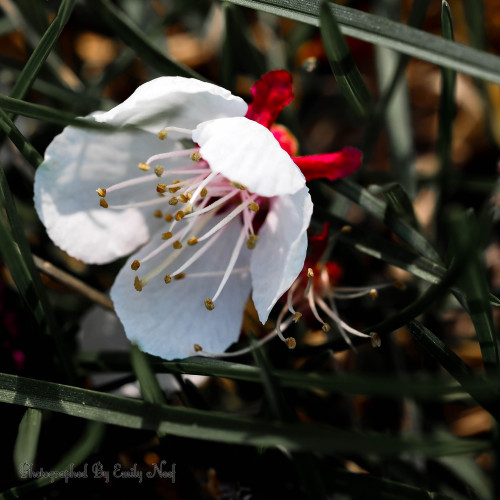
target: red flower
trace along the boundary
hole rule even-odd
[[[254,85],[251,90],[253,99],[248,108],[246,117],[257,122],[270,129],[282,147],[292,158],[304,175],[307,181],[319,178],[333,180],[345,177],[353,173],[361,166],[362,154],[357,148],[347,147],[338,152],[306,156],[295,156],[298,152],[298,145],[294,136],[284,127],[274,123],[282,109],[293,100],[292,76],[286,70],[275,70],[265,74]]]

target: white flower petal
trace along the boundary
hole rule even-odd
[[[273,198],[271,207],[264,224],[259,232],[259,239],[256,247],[253,251],[250,268],[251,272],[253,291],[252,297],[261,322],[265,323],[271,310],[277,301],[289,288],[293,283],[302,269],[306,255],[307,243],[307,230],[313,210],[313,205],[307,187],[294,194]]]
[[[155,206],[141,209],[131,208],[123,210],[105,209],[100,206],[96,188],[105,188],[120,181],[146,175],[137,168],[138,163],[147,159],[150,155],[174,148],[175,143],[158,140],[156,135],[144,132],[114,132],[92,131],[68,127],[52,141],[46,151],[45,160],[38,168],[35,179],[35,207],[51,239],[67,253],[88,263],[106,263],[130,253],[148,240],[152,231],[158,227],[158,220],[151,216]],[[110,194],[107,199],[111,205],[143,200],[154,197],[157,181],[153,180],[133,188]],[[176,164],[174,160],[168,160],[168,166]]]
[[[243,117],[223,118],[202,123],[193,132],[193,140],[199,144],[202,157],[208,162],[212,171],[218,172],[230,180],[244,185],[252,192],[268,197],[295,193],[305,185],[305,178],[288,154],[283,150],[271,132],[265,127],[256,122]]]
[[[251,283],[248,268],[250,255],[246,248],[242,251],[236,265],[237,268],[246,268],[245,272],[232,274],[215,304],[215,309],[209,312],[205,307],[204,302],[205,298],[214,296],[241,229],[239,222],[234,220],[203,257],[186,269],[186,278],[165,284],[163,278],[164,273],[172,272],[197,250],[201,244],[192,247],[186,246],[185,250],[174,264],[163,273],[154,278],[138,293],[133,286],[135,276],[142,276],[166,257],[165,253],[141,265],[137,273],[130,269],[131,262],[147,254],[162,242],[159,235],[136,255],[132,256],[118,275],[111,290],[111,296],[117,313],[124,326],[129,339],[138,343],[142,350],[165,359],[184,358],[196,354],[193,348],[194,344],[200,344],[205,351],[222,352],[239,337],[244,307],[250,293]],[[193,273],[214,273],[219,272],[217,276],[195,277]],[[208,228],[222,219],[215,216]]]
[[[144,84],[137,88],[131,96],[123,102],[109,111],[96,116],[96,121],[119,125],[133,124],[151,132],[156,133],[166,126],[172,126],[193,129],[202,121],[231,116],[245,116],[248,106],[241,98],[234,96],[227,90],[221,87],[194,79],[179,77],[160,77]]]

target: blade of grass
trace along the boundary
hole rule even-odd
[[[410,56],[453,69],[456,71],[500,84],[500,58],[455,42],[443,40],[439,37],[405,25],[378,16],[340,5],[329,4],[329,8],[335,16],[343,34],[382,46],[387,47]],[[319,26],[319,12],[321,0],[304,0],[292,3],[288,0],[226,0],[231,3],[266,12],[312,25]]]
[[[466,441],[453,438],[434,438],[425,436],[399,437],[342,430],[329,426],[276,422],[224,414],[212,411],[208,412],[196,409],[153,404],[127,398],[84,389],[6,374],[0,374],[0,402],[55,411],[64,414],[129,428],[146,429],[184,437],[237,444],[246,446],[283,447],[291,452],[312,451],[316,453],[347,452],[359,452],[389,455],[403,452],[423,456],[438,456],[467,453],[488,449],[489,444],[483,441],[473,440]]]
[[[68,353],[66,344],[54,318],[39,275],[34,264],[32,255],[21,223],[19,219],[13,198],[6,180],[4,170],[0,164],[0,211],[4,209],[11,227],[11,235],[0,217],[0,229],[1,233],[0,247],[6,261],[7,266],[18,289],[28,308],[32,313],[40,329],[44,334],[54,342],[57,355],[55,362],[63,371],[66,380],[76,381],[76,375]]]
[[[364,164],[368,164],[370,161],[382,129],[387,110],[391,108],[391,102],[397,88],[401,85],[404,78],[404,73],[410,59],[409,55],[399,54],[396,64],[396,57],[391,57],[395,67],[389,82],[381,91],[381,95],[375,105],[371,116],[365,129],[362,142],[363,160]],[[414,0],[408,18],[408,26],[415,28],[421,28],[424,22],[431,0]],[[407,183],[403,183],[412,197],[415,193],[414,179],[408,173]],[[383,68],[383,72],[387,72],[387,68]],[[405,142],[409,139],[404,138]],[[401,94],[401,90],[397,93]]]
[[[14,460],[14,467],[19,477],[19,465],[24,463],[31,464],[35,463],[36,452],[37,452],[39,436],[41,428],[42,416],[42,411],[34,408],[28,408],[25,413],[20,423],[14,449],[13,462]]]
[[[376,197],[360,186],[349,180],[345,179],[341,179],[333,182],[324,182],[336,191],[360,206],[369,214],[378,220],[382,222],[397,235],[423,256],[434,261],[438,264],[441,264],[441,260],[438,254],[422,235],[409,224],[400,217],[395,214],[384,201]]]
[[[143,352],[139,349],[137,345],[133,344],[130,350],[130,355],[132,368],[139,382],[142,398],[143,396],[144,401],[154,404],[165,404],[166,402],[165,396],[156,378],[155,374],[150,367],[148,359]]]
[[[441,340],[422,324],[415,319],[408,324],[408,329],[415,341],[422,347],[446,370],[460,383],[464,390],[468,392],[476,401],[498,421],[500,418],[500,401],[498,391],[496,398],[484,398],[482,394],[474,390],[474,387],[470,385],[470,381],[474,378],[475,374],[471,367],[468,365],[447,346]],[[476,377],[476,379],[482,380],[482,377]]]
[[[31,87],[43,65],[53,48],[58,39],[61,32],[67,23],[72,12],[76,4],[76,0],[62,0],[57,14],[26,63],[11,92],[10,97],[18,99],[23,99]]]
[[[158,405],[166,405],[166,399],[157,379],[155,374],[150,367],[148,359],[145,354],[141,351],[137,345],[132,344],[130,350],[130,355],[132,367],[140,386],[141,394],[145,402],[146,402]],[[160,441],[168,435],[166,431],[158,431],[157,435]]]
[[[314,372],[310,373],[285,370],[272,370],[272,375],[281,386],[299,389],[320,389],[328,392],[397,398],[406,397],[432,401],[464,397],[464,391],[458,384],[409,377],[402,380],[375,375],[368,377],[356,375],[340,375],[329,373]],[[226,378],[262,384],[261,370],[254,366],[208,358],[189,358],[181,361],[150,361],[155,373],[193,374]],[[91,372],[125,372],[131,369],[129,357],[125,352],[81,352],[76,356],[75,361],[83,370]],[[495,400],[500,392],[500,377],[484,379],[471,378],[466,381],[473,392],[489,400]]]
[[[451,150],[452,138],[452,128],[456,110],[455,97],[456,72],[447,68],[441,68],[441,91],[439,103],[438,124],[437,154],[439,159],[441,168],[440,175],[440,187],[442,195],[446,201],[448,198],[451,186],[449,182],[452,166]],[[441,24],[442,36],[446,39],[453,41],[454,37],[453,23],[449,4],[444,0],[442,1]]]
[[[380,186],[372,185],[368,189],[371,193],[376,195],[378,194],[382,196],[392,210],[399,216],[412,226],[416,230],[418,231],[418,223],[414,212],[412,203],[409,196],[400,184],[396,183],[391,183],[391,184]]]
[[[17,148],[27,161],[31,164],[34,169],[43,161],[43,157],[38,152],[22,134],[7,114],[0,107],[0,128]]]
[[[188,67],[176,62],[160,51],[153,42],[148,39],[140,28],[127,16],[107,0],[90,0],[90,4],[95,9],[96,13],[125,44],[135,50],[137,54],[152,66],[162,75],[175,76],[180,76],[205,80],[203,77]]]
[[[249,73],[258,78],[267,71],[264,56],[251,41],[248,35],[246,21],[237,7],[233,5],[225,3],[223,7],[225,32],[222,50],[221,77],[221,83],[223,87],[233,91],[235,90],[235,81],[238,71],[240,71],[245,74]]]
[[[476,243],[470,251],[471,255],[464,267],[464,271],[460,281],[460,286],[465,295],[470,316],[474,325],[481,350],[485,371],[489,374],[497,373],[500,360],[493,319],[492,311],[489,301],[489,293],[485,262],[480,249],[477,244],[482,242],[482,238],[478,233],[478,228],[487,228],[491,226],[483,219],[478,220],[471,211],[465,213],[457,209],[449,217],[449,224],[451,236],[451,249],[462,248],[472,241]]]
[[[328,1],[322,1],[320,8],[320,14],[319,14],[321,38],[333,73],[335,77],[340,90],[351,109],[359,119],[365,118],[369,113],[373,103],[372,95],[366,86],[353,58],[348,45],[340,30],[337,21]]]
[[[68,472],[77,468],[90,454],[94,452],[103,439],[106,426],[102,422],[89,421],[85,429],[77,443],[62,457],[60,461],[51,468],[52,471]],[[40,489],[64,478],[63,474],[53,477],[41,477],[22,485],[14,487],[0,494],[0,500],[10,500],[23,497],[32,492]]]
[[[12,113],[63,126],[71,125],[82,128],[86,128],[102,130],[116,130],[118,127],[81,118],[76,117],[71,113],[52,108],[45,106],[29,103],[18,99],[14,99],[6,96],[0,95],[0,108],[7,112]]]

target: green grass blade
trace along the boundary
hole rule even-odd
[[[335,16],[343,34],[382,46],[387,47],[410,56],[453,69],[456,71],[496,83],[500,83],[500,58],[458,43],[443,40],[439,37],[378,16],[340,5],[329,4],[329,8]],[[319,12],[321,0],[304,0],[292,3],[288,0],[226,0],[231,3],[266,12],[312,25],[319,26]]]
[[[100,422],[89,421],[85,429],[77,443],[62,457],[60,461],[51,468],[51,470],[64,472],[73,470],[77,471],[79,467],[90,454],[94,453],[104,437],[105,425]],[[25,484],[11,488],[0,494],[0,500],[9,500],[21,498],[30,493],[51,484],[64,478],[62,475],[54,478],[50,477],[42,477]]]
[[[57,14],[25,65],[10,94],[10,98],[23,99],[31,87],[44,63],[51,52],[70,16],[76,3],[76,0],[62,0]]]
[[[474,371],[443,342],[427,328],[416,319],[408,324],[408,329],[415,341],[461,384],[464,390],[468,392],[482,407],[493,415],[497,421],[500,419],[500,392],[496,391],[496,397],[485,398],[482,394],[475,391],[473,386],[469,386],[469,382],[474,379]],[[477,377],[475,378],[480,380],[483,378]]]
[[[204,80],[204,78],[188,67],[174,61],[165,54],[160,51],[153,42],[148,39],[143,32],[126,14],[122,12],[107,0],[91,0],[90,3],[101,18],[118,37],[122,39],[124,43],[135,50],[139,56],[147,62],[161,74],[167,76],[180,76]]]
[[[341,179],[327,184],[335,190],[363,208],[369,214],[378,220],[382,222],[397,235],[405,241],[414,249],[422,255],[434,261],[439,264],[441,260],[438,254],[422,235],[403,219],[395,214],[389,207],[387,203],[371,194],[367,190],[347,179]]]
[[[82,128],[102,130],[116,130],[117,127],[106,124],[80,118],[74,116],[74,114],[45,106],[29,103],[22,100],[11,98],[6,96],[0,95],[0,109],[12,113],[63,126],[71,125]]]
[[[359,375],[352,375],[284,370],[272,370],[272,375],[280,386],[298,389],[319,389],[330,392],[350,394],[361,394],[374,397],[403,398],[407,397],[427,401],[436,401],[465,398],[464,390],[458,384],[433,380],[423,380],[420,376],[416,378],[409,377],[400,380],[372,374],[369,378]],[[209,358],[188,358],[181,361],[151,361],[151,365],[156,373],[190,374],[220,377],[262,384],[261,372],[258,367]],[[100,373],[105,372],[125,372],[131,369],[129,356],[122,352],[85,352],[77,354],[76,361],[83,370]],[[472,377],[466,380],[469,388],[486,399],[495,400],[500,392],[500,378],[477,379]]]
[[[456,72],[447,68],[441,68],[441,91],[439,103],[439,111],[438,115],[439,123],[438,129],[437,152],[441,167],[440,178],[441,191],[445,199],[446,199],[450,189],[449,179],[451,178],[452,162],[451,154],[452,134],[452,128],[456,110],[455,97],[455,92]],[[441,16],[442,36],[448,40],[454,40],[454,35],[453,24],[449,4],[443,0]]]
[[[41,332],[54,341],[57,353],[56,365],[62,368],[67,380],[76,381],[76,376],[68,354],[66,345],[54,319],[42,283],[40,276],[35,266],[31,252],[8,185],[5,176],[4,170],[0,164],[0,211],[5,210],[11,229],[11,233],[0,216],[0,250],[19,292],[35,319]]]
[[[245,74],[250,74],[258,78],[267,71],[265,57],[252,42],[248,34],[246,21],[239,8],[233,5],[225,3],[223,7],[225,31],[222,50],[223,54],[221,65],[221,83],[223,87],[234,91],[235,87],[235,80],[238,72]]]
[[[379,186],[374,185],[369,187],[370,192],[376,195],[381,195],[388,205],[394,212],[396,214],[418,231],[418,223],[413,209],[413,205],[409,196],[401,185],[397,183],[392,183],[387,185]]]
[[[20,423],[14,449],[14,467],[19,476],[19,465],[24,464],[22,463],[34,464],[38,445],[39,436],[41,428],[42,416],[42,411],[34,408],[28,408],[25,413]]]
[[[131,362],[133,370],[139,382],[141,391],[144,401],[155,404],[165,404],[166,402],[164,395],[153,371],[152,371],[147,358],[137,345],[133,344],[131,347],[130,352]]]
[[[417,277],[434,284],[439,282],[440,279],[446,271],[445,267],[423,256],[419,255],[414,251],[406,246],[400,245],[392,241],[386,239],[375,233],[370,232],[363,228],[358,227],[357,225],[335,216],[325,211],[319,205],[315,205],[315,213],[321,221],[328,221],[332,229],[340,233],[338,236],[341,241],[351,246],[361,252],[380,260],[403,269]],[[340,232],[341,228],[349,225],[350,230],[347,232]]]
[[[424,436],[396,437],[371,433],[358,433],[320,424],[307,424],[272,422],[255,418],[236,416],[187,408],[152,404],[127,398],[74,387],[0,373],[0,402],[50,410],[69,415],[130,428],[147,429],[184,437],[237,444],[246,446],[283,447],[291,452],[312,451],[316,453],[347,452],[359,452],[391,455],[403,452],[423,456],[438,456],[467,453],[488,449],[488,443],[477,440],[465,441],[450,437],[438,438]]]
[[[388,111],[399,116],[397,107],[401,102],[393,103],[393,97],[399,101],[404,101],[404,105],[407,106],[407,95],[405,80],[405,70],[410,60],[409,56],[400,54],[396,56],[394,52],[382,47],[377,47],[377,54],[382,56],[382,60],[378,64],[378,73],[385,84],[381,90],[381,94],[375,105],[364,132],[362,147],[364,165],[369,163],[374,151]],[[411,151],[408,143],[411,132],[405,138],[391,123],[388,116],[385,122],[392,136],[391,147],[398,148],[399,154],[403,160],[403,166],[396,165],[397,157],[391,158],[391,162],[397,170],[398,179],[405,187],[411,196],[415,196],[415,185],[414,172],[408,170],[410,152],[404,155],[404,150]],[[420,29],[424,22],[431,0],[420,0],[412,2],[412,7],[408,19],[408,26]],[[387,1],[387,10],[396,4]],[[387,68],[387,63],[395,67],[390,75],[391,67]],[[398,146],[397,141],[403,140],[402,146]],[[408,124],[404,123],[406,129]]]
[[[460,282],[460,286],[465,295],[470,316],[474,325],[481,350],[484,366],[487,373],[496,373],[500,362],[491,306],[489,300],[489,290],[485,263],[481,251],[476,245],[483,240],[478,233],[478,228],[490,227],[486,220],[477,220],[472,212],[465,213],[458,211],[451,214],[450,219],[450,229],[452,240],[451,248],[461,248],[471,241],[476,242],[471,251],[471,255],[467,262]]]
[[[7,114],[0,107],[0,128],[16,147],[28,162],[35,168],[43,161],[43,157],[38,152],[22,134]]]
[[[346,41],[340,30],[334,14],[330,8],[330,3],[326,1],[322,1],[320,9],[320,30],[323,43],[330,65],[340,90],[351,109],[359,118],[364,118],[369,114],[373,101],[371,93],[366,86],[360,73],[353,59]]]

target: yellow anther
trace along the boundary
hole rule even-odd
[[[294,349],[296,346],[296,342],[295,338],[291,337],[289,337],[285,339],[285,343],[288,348],[290,349]]]
[[[137,259],[133,261],[131,265],[131,269],[135,271],[140,268],[140,263]]]
[[[247,189],[246,186],[243,185],[237,182],[231,182],[232,185],[236,188],[241,190],[245,190]]]
[[[257,212],[259,209],[260,208],[258,204],[254,202],[252,202],[248,207],[250,211]]]
[[[160,166],[155,166],[154,171],[157,177],[161,177],[164,171],[164,167]]]
[[[108,204],[104,198],[100,198],[99,203],[102,208],[108,208],[109,205]]]
[[[185,278],[186,274],[184,273],[179,273],[177,274],[172,277],[176,280],[180,280],[184,278]]]
[[[171,282],[172,280],[172,279],[171,275],[167,274],[164,277],[164,282],[167,284]]]
[[[322,327],[322,331],[326,333],[330,331],[331,329],[330,325],[326,323],[323,323]]]
[[[161,183],[159,183],[156,188],[156,191],[161,194],[162,194],[166,192],[166,188],[167,184]]]
[[[171,238],[173,235],[174,234],[170,231],[163,233],[162,234],[162,239],[166,240]]]
[[[102,188],[98,188],[96,191],[99,196],[101,197],[105,197],[106,195],[106,189]]]
[[[134,283],[134,287],[136,290],[137,291],[142,291],[143,285],[142,287],[142,283],[138,276],[135,276]]]
[[[341,232],[345,234],[351,232],[352,228],[350,225],[346,225],[341,228]]]
[[[185,195],[188,200],[190,200],[192,197],[192,193],[190,192],[186,192]]]
[[[378,333],[374,332],[372,332],[369,334],[370,336],[371,347],[376,348],[381,346],[381,339]]]
[[[199,352],[203,351],[203,349],[199,344],[195,344],[194,343],[193,348],[195,352]]]
[[[295,323],[299,323],[297,322],[302,318],[302,314],[299,312],[295,312],[293,316],[293,320]]]
[[[158,209],[156,210],[155,210],[153,215],[158,218],[161,218],[162,216],[162,211]]]
[[[180,221],[185,215],[185,213],[182,209],[175,214],[175,219],[176,221]]]
[[[312,268],[308,268],[307,273],[307,277],[309,278],[313,278],[314,276],[314,272]]]
[[[138,168],[143,171],[147,171],[150,170],[150,166],[146,163],[144,162],[142,162],[138,164]]]
[[[378,291],[376,289],[371,289],[369,292],[369,296],[370,294],[371,298],[375,300],[378,296]]]
[[[191,237],[193,238],[188,239],[187,243],[192,246],[198,243],[198,239],[195,237]]]
[[[174,249],[178,249],[182,248],[182,243],[178,240],[177,240],[172,244],[174,245],[172,245]]]
[[[199,152],[195,152],[191,154],[190,157],[192,161],[199,162],[201,159],[201,154]]]
[[[179,195],[179,201],[183,202],[181,203],[185,203],[189,200],[188,199],[184,194],[180,194],[182,195]]]
[[[171,198],[168,203],[173,206],[175,206],[178,202],[179,201],[177,197],[175,197],[175,196]]]
[[[193,209],[193,208],[192,204],[188,203],[185,206],[183,211],[185,215],[192,213]]]
[[[258,235],[253,234],[249,236],[246,242],[246,245],[248,249],[252,250],[255,248],[258,241]]]
[[[170,193],[174,193],[178,191],[183,186],[178,186],[176,187],[169,187],[169,191]],[[180,182],[180,180],[175,180],[171,183],[174,184],[179,184]]]
[[[204,301],[205,306],[207,310],[212,311],[210,310],[214,310],[215,306],[212,300],[213,299],[207,298]]]
[[[166,139],[168,134],[166,129],[161,129],[157,134],[157,135],[160,140],[164,140]]]
[[[206,188],[204,186],[200,192],[200,197],[202,198],[206,197],[206,196],[208,192]]]
[[[167,213],[164,217],[166,222],[171,222],[173,220],[173,216],[172,215]]]

